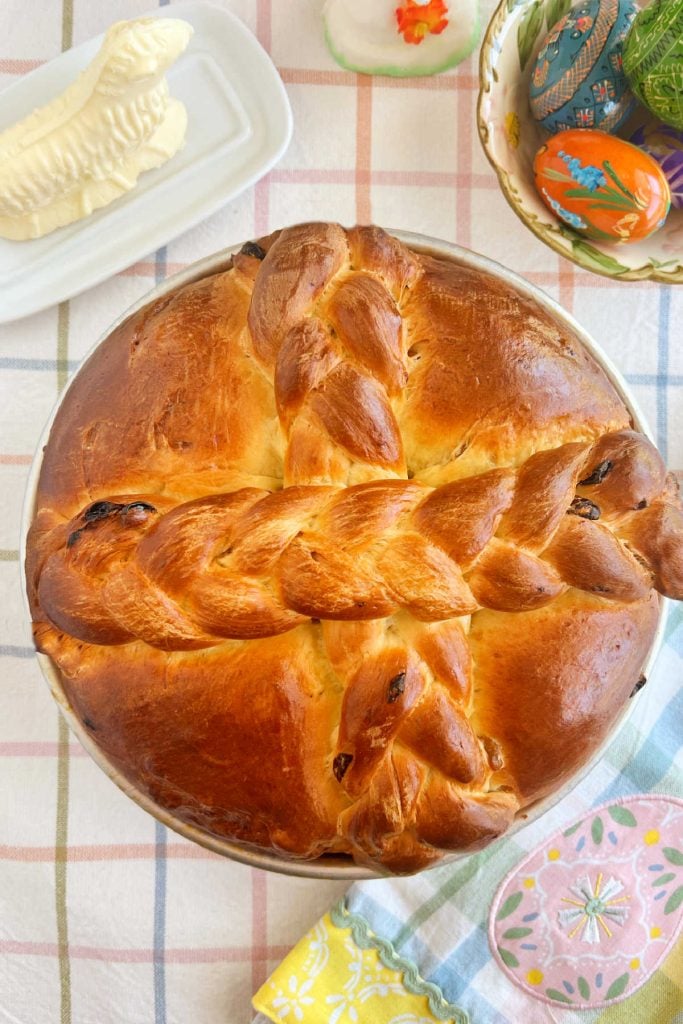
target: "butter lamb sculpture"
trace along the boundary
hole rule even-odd
[[[164,74],[186,47],[194,29],[181,19],[148,18],[116,23],[109,28],[97,56],[64,93],[17,124],[0,133],[0,237],[16,240],[37,238],[81,218],[106,205],[136,185],[140,173],[161,166],[179,150],[185,139],[187,116],[184,104],[171,97]]]

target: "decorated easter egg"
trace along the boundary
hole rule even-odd
[[[535,184],[543,200],[562,222],[593,239],[615,242],[630,242],[646,238],[663,224],[670,206],[670,190],[662,169],[652,157],[632,144],[603,132],[588,130],[568,130],[553,136],[537,153],[534,162]]]
[[[528,997],[568,1011],[609,1009],[606,1015],[571,1017],[575,1020],[639,1021],[648,1019],[675,1024],[682,1016],[664,1011],[653,1017],[646,1009],[652,996],[630,1012],[620,1013],[614,1004],[633,996],[669,957],[669,977],[676,977],[676,946],[683,922],[683,801],[673,797],[652,794],[618,799],[588,811],[515,864],[498,889],[489,912],[489,936],[492,952],[502,972]],[[521,1021],[565,1020],[548,1010],[537,1014],[528,1006],[513,1019]]]
[[[533,116],[547,132],[553,133],[572,128],[597,128],[610,132],[615,131],[629,115],[635,106],[635,99],[629,87],[622,65],[622,45],[638,10],[633,0],[584,0],[569,11],[552,29],[544,41],[533,68],[530,89],[530,103]]]
[[[662,169],[668,181],[671,193],[672,205],[677,208],[683,208],[683,132],[661,122],[655,122],[640,127],[632,134],[630,141],[645,151],[657,161]]]
[[[640,100],[662,121],[677,128],[683,129],[683,0],[654,0],[651,4],[639,13],[634,22],[624,47],[624,69],[633,90]]]
[[[429,75],[453,66],[470,54],[478,40],[480,31],[479,0],[326,0],[323,12],[326,42],[335,60],[345,68],[363,73],[398,76]]]

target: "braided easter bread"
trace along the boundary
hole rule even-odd
[[[683,597],[683,515],[676,488],[650,441],[633,430],[625,406],[580,342],[547,313],[491,276],[407,248],[379,229],[308,223],[243,247],[224,272],[169,294],[120,326],[85,364],[62,404],[46,450],[26,561],[37,645],[57,662],[71,704],[111,760],[155,800],[208,832],[302,859],[340,851],[385,870],[412,871],[453,850],[476,849],[505,830],[521,807],[558,787],[598,746],[639,677],[656,625],[659,593]]]

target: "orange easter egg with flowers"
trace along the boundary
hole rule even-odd
[[[578,129],[559,132],[540,148],[534,160],[535,183],[542,199],[561,221],[578,232],[596,240],[615,242],[634,242],[648,237],[664,223],[670,207],[671,199],[669,185],[660,167],[652,157],[635,146],[601,131]]]

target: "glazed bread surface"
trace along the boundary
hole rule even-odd
[[[545,309],[493,275],[406,246],[378,228],[303,223],[242,247],[221,272],[176,289],[133,315],[110,334],[81,368],[57,413],[43,460],[25,567],[37,646],[57,665],[70,705],[111,764],[156,803],[208,834],[301,860],[339,852],[381,871],[412,872],[454,851],[477,850],[505,831],[523,807],[555,791],[592,757],[637,684],[657,627],[660,594],[683,596],[683,516],[675,483],[649,440],[635,431],[622,399],[574,333]]]

